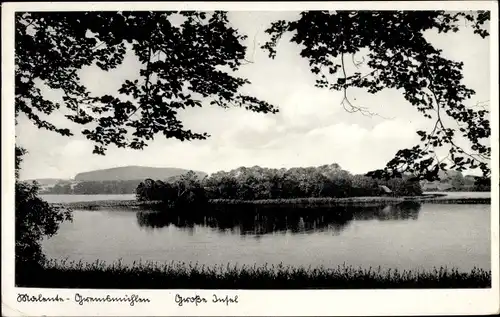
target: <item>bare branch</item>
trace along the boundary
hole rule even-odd
[[[255,59],[256,46],[256,42],[257,32],[254,34],[253,43],[253,47],[252,56],[251,60],[247,60],[246,58],[242,59],[247,63],[241,65],[253,64]]]
[[[349,99],[347,93],[347,74],[345,68],[344,58],[344,54],[342,51],[341,56],[341,61],[343,74],[344,78],[343,93],[343,98],[341,102],[342,107],[343,106],[344,110],[348,112],[349,113],[354,113],[358,112],[365,116],[370,117],[377,116],[386,119],[391,119],[386,117],[385,117],[373,112],[369,111],[367,107],[362,107],[353,105]]]
[[[151,73],[149,69],[150,68],[151,58],[151,49],[149,46],[148,51],[148,57],[146,65],[146,74],[147,72],[145,85],[146,91],[146,100],[149,100],[150,98],[150,94],[149,96],[150,91],[149,89],[150,81],[150,77]],[[138,111],[138,110],[143,108],[143,105],[140,104],[134,111],[130,113],[126,120],[127,120]]]
[[[433,135],[436,128],[439,125],[441,131],[446,131],[446,127],[443,124],[440,111],[441,107],[440,101],[433,89],[433,84],[434,78],[432,73],[426,64],[427,69],[430,79],[430,84],[428,88],[433,95],[436,106],[435,111],[436,109],[437,119],[432,134]],[[488,160],[488,158],[481,154],[471,154],[467,152],[461,147],[456,144],[451,138],[447,138],[453,149],[454,148],[460,153],[462,153],[469,157],[473,160],[479,161],[484,160]]]

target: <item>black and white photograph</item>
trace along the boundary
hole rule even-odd
[[[6,3],[2,11],[2,292],[2,312],[5,316],[110,314],[114,315],[171,314],[316,314],[444,313],[498,313],[498,161],[498,13],[495,1],[462,1],[454,5],[440,2],[412,2],[335,3],[240,3],[88,3]],[[423,310],[412,311],[404,304],[413,299]],[[442,297],[451,302],[435,310]]]

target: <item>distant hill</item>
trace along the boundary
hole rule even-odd
[[[75,181],[108,181],[115,180],[119,181],[136,180],[143,180],[149,178],[156,180],[164,180],[174,176],[178,176],[187,173],[189,170],[178,168],[161,168],[153,167],[131,166],[124,166],[126,167],[121,167],[106,169],[91,171],[77,174],[75,177]],[[200,171],[194,171],[200,179],[204,177],[208,174]]]

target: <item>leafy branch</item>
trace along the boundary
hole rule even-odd
[[[480,142],[491,134],[487,108],[477,110],[472,107],[466,107],[465,103],[475,92],[462,84],[462,63],[449,60],[441,56],[442,52],[425,40],[424,32],[435,28],[439,33],[456,32],[465,25],[458,23],[463,19],[469,22],[475,33],[484,38],[488,36],[487,23],[490,17],[488,11],[466,12],[424,11],[338,11],[334,12],[318,11],[301,12],[299,19],[292,21],[275,21],[266,31],[271,37],[262,48],[268,51],[271,58],[275,58],[278,40],[287,32],[292,34],[291,41],[301,46],[300,56],[309,60],[310,71],[321,76],[316,82],[316,87],[343,91],[342,107],[348,112],[365,112],[367,108],[353,105],[348,97],[347,88],[352,87],[363,88],[373,94],[385,89],[397,89],[402,91],[406,100],[427,118],[432,119],[430,112],[434,111],[437,116],[432,132],[416,131],[425,145],[399,150],[383,169],[370,172],[373,177],[399,177],[404,173],[409,173],[420,179],[437,179],[440,171],[446,169],[446,163],[437,157],[435,150],[445,144],[451,145],[447,157],[455,163],[451,168],[459,170],[480,168],[485,178],[490,177],[489,161],[491,149]],[[456,143],[454,130],[446,127],[443,118],[444,113],[456,122],[463,137],[472,143],[472,152],[468,153]],[[359,71],[348,77],[345,65],[344,54],[350,54],[353,64],[357,69],[364,62],[372,70],[363,76]],[[334,83],[330,83],[322,69],[328,69],[330,75],[335,75],[340,69],[342,74]],[[367,50],[366,58],[355,61],[355,55],[362,50]],[[340,54],[340,63],[333,62]]]

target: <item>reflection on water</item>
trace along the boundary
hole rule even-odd
[[[421,209],[421,204],[416,202],[405,202],[400,204],[394,205],[389,205],[382,207],[372,207],[374,208],[367,207],[359,208],[355,210],[353,215],[355,220],[374,220],[372,219],[381,220],[417,220]]]
[[[191,233],[196,225],[207,227],[232,234],[253,235],[257,236],[274,233],[307,233],[328,231],[338,235],[354,220],[417,220],[421,205],[413,202],[379,207],[355,207],[349,206],[307,209],[279,208],[257,208],[252,212],[237,210],[221,212],[215,212],[208,216],[191,213],[181,213],[146,211],[139,211],[136,215],[139,226],[150,229],[157,229],[172,225]]]
[[[441,266],[456,267],[466,271],[476,267],[490,270],[491,256],[491,205],[413,204],[401,204],[394,206],[373,207],[309,208],[277,209],[264,206],[251,210],[244,210],[234,206],[225,210],[198,210],[206,216],[185,212],[180,214],[121,210],[74,211],[74,222],[64,222],[57,234],[43,242],[43,249],[48,258],[92,262],[96,260],[111,262],[121,259],[128,265],[136,261],[153,261],[168,262],[173,261],[196,262],[207,265],[235,264],[258,265],[283,263],[294,266],[316,266],[321,265],[332,267],[346,263],[353,266],[407,269],[430,269]]]

